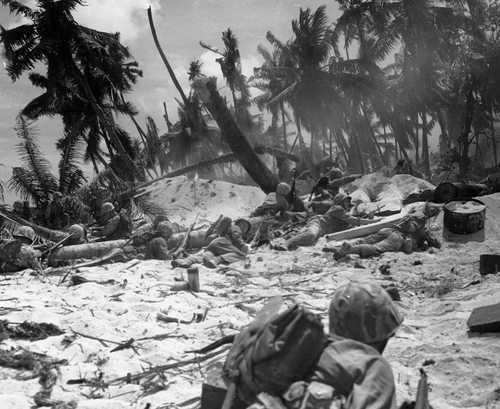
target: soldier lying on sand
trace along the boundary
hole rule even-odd
[[[297,234],[286,242],[286,249],[293,250],[300,246],[312,246],[316,243],[318,239],[324,235],[340,231],[356,226],[374,223],[374,221],[351,216],[348,212],[352,206],[350,197],[342,193],[338,193],[334,198],[332,207],[324,214],[313,216],[307,223],[307,225]]]
[[[326,247],[322,251],[333,252],[336,259],[341,258],[349,254],[357,254],[362,257],[367,257],[378,256],[386,252],[395,252],[402,251],[409,254],[414,251],[421,250],[425,250],[430,247],[440,248],[440,242],[434,237],[427,227],[427,219],[437,216],[440,211],[438,207],[427,204],[422,208],[415,208],[400,222],[394,227],[382,229],[376,233],[357,240],[351,243],[345,242],[340,246]]]

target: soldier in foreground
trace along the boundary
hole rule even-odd
[[[360,284],[350,283],[336,290],[329,308],[329,332],[330,338],[318,362],[314,373],[310,380],[328,385],[333,389],[332,398],[341,395],[345,409],[392,408],[396,406],[394,377],[390,365],[382,356],[390,338],[394,336],[403,319],[389,295],[379,286],[372,284]]]
[[[239,400],[236,407],[246,407],[251,404],[250,409],[394,409],[396,405],[394,377],[389,363],[382,356],[389,340],[401,325],[403,318],[387,292],[377,285],[350,283],[339,288],[334,294],[329,307],[329,334],[325,337],[321,324],[315,324],[302,313],[293,316],[292,321],[281,321],[282,332],[273,328],[278,324],[261,327],[257,326],[243,331],[236,339],[224,365],[224,379],[228,387],[228,396],[236,389]],[[278,341],[283,352],[280,359],[276,361],[272,347]],[[275,387],[282,392],[264,392]],[[302,322],[301,326],[294,326],[294,322]],[[315,325],[320,325],[319,333]],[[309,353],[314,348],[317,352]]]
[[[427,219],[437,216],[440,211],[438,207],[427,204],[420,209],[415,208],[399,223],[395,227],[382,229],[376,233],[355,241],[352,243],[344,242],[341,246],[329,247],[322,249],[327,252],[333,252],[336,259],[341,258],[349,254],[356,254],[363,258],[381,255],[386,252],[396,252],[401,251],[408,254],[420,250],[425,250],[431,247],[440,248],[441,244],[432,234],[427,227]]]

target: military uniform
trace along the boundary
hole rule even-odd
[[[312,217],[308,222],[304,229],[296,235],[287,241],[286,246],[289,250],[294,249],[300,246],[312,246],[316,243],[318,239],[324,235],[345,230],[354,226],[372,223],[372,221],[367,220],[352,216],[348,214],[345,208],[339,205],[334,205],[323,215],[317,215]]]
[[[306,381],[302,381],[292,384],[280,398],[280,403],[287,409],[396,409],[396,399],[394,377],[389,363],[373,348],[360,342],[350,339],[336,337],[331,339],[320,357],[313,375]],[[252,409],[267,408],[265,396],[261,396],[260,403],[251,406]]]
[[[332,251],[338,258],[350,254],[357,254],[364,258],[381,255],[386,252],[396,252],[401,251],[408,254],[419,249],[425,250],[429,247],[440,248],[440,243],[426,227],[426,223],[429,216],[425,214],[425,210],[419,209],[410,213],[395,227],[382,229],[376,233],[350,243],[345,243],[340,247],[325,248],[324,251]]]
[[[258,402],[252,408],[284,409],[396,409],[396,402],[394,378],[390,364],[381,356],[387,343],[404,319],[387,293],[378,285],[350,283],[339,288],[335,293],[329,306],[329,328],[330,336],[310,376],[303,380],[291,384],[286,392],[277,398],[262,392],[257,397]]]
[[[232,223],[231,219],[225,218],[224,222],[228,224],[227,228],[223,228],[223,231],[218,232],[218,236],[215,236],[208,244],[204,250],[196,254],[191,255],[185,258],[172,261],[172,266],[188,267],[193,264],[202,263],[209,267],[215,268],[217,264],[230,264],[237,261],[245,259],[248,250],[248,246],[244,241],[240,227]]]

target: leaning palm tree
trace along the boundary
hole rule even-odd
[[[98,142],[103,139],[110,155],[119,154],[130,159],[131,154],[130,143],[125,134],[119,131],[113,117],[113,112],[121,112],[124,108],[118,93],[129,91],[141,72],[137,67],[137,62],[131,61],[129,51],[120,43],[118,34],[100,32],[78,24],[72,17],[73,9],[85,3],[81,0],[38,0],[34,9],[13,0],[0,0],[1,4],[8,7],[12,13],[22,16],[30,22],[10,29],[1,28],[0,41],[4,47],[7,60],[7,72],[14,82],[24,73],[29,72],[31,83],[44,89],[44,93],[32,101],[21,112],[30,119],[35,119],[43,115],[62,115],[65,127],[80,125],[80,133],[90,147],[88,154],[94,158],[99,158]],[[46,76],[33,72],[37,63],[44,63],[47,68]]]

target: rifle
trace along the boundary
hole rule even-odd
[[[417,389],[417,393],[415,405],[415,409],[431,409],[431,407],[428,400],[428,396],[429,388],[427,375],[423,369],[420,369],[421,376],[418,385]]]

